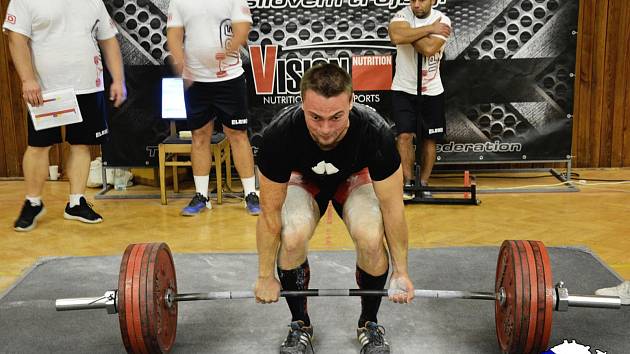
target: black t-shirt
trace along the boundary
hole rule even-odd
[[[373,181],[381,181],[392,175],[399,168],[400,158],[396,148],[394,135],[387,123],[375,110],[367,106],[355,103],[349,115],[350,124],[345,136],[334,149],[327,151],[321,150],[308,132],[303,111],[299,103],[285,108],[276,115],[271,123],[265,128],[257,156],[258,167],[264,176],[277,183],[287,183],[293,170],[299,172],[306,178],[322,186],[333,187],[344,181],[351,175],[367,167]]]

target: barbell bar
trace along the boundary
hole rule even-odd
[[[550,262],[546,249],[541,241],[504,241],[500,249],[496,272],[494,292],[476,292],[468,291],[415,289],[414,294],[417,298],[490,300],[495,302],[495,320],[498,343],[503,353],[537,353],[546,350],[550,337],[553,311],[567,311],[569,307],[581,307],[615,309],[621,308],[620,297],[588,295],[570,295],[562,281],[553,286]],[[119,277],[119,289],[106,291],[101,297],[56,299],[56,311],[104,309],[111,314],[118,313],[122,339],[129,353],[164,353],[170,351],[175,340],[178,306],[179,302],[207,300],[244,299],[255,298],[254,291],[223,291],[200,293],[186,293],[178,294],[173,260],[169,247],[164,243],[130,244],[123,255]],[[331,289],[309,289],[297,291],[280,291],[280,297],[321,296],[387,296],[396,294],[395,290]]]

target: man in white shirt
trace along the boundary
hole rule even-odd
[[[64,218],[89,223],[100,223],[102,219],[87,202],[84,196],[91,159],[89,145],[100,145],[108,136],[104,92],[102,53],[113,80],[110,91],[110,98],[118,108],[126,98],[122,58],[116,37],[117,31],[101,0],[10,0],[3,29],[8,36],[10,51],[18,74],[22,82],[22,90],[25,101],[33,106],[43,105],[42,92],[58,89],[73,88],[76,94],[83,121],[65,127],[66,141],[71,145],[66,167],[66,172],[70,182],[70,197],[64,213]],[[31,231],[45,212],[41,196],[45,180],[48,175],[49,151],[52,145],[62,141],[60,127],[35,131],[30,115],[28,121],[28,145],[23,158],[23,169],[26,185],[26,198],[20,214],[14,225],[15,231]]]
[[[196,193],[192,200],[182,211],[182,215],[189,216],[196,215],[211,207],[208,197],[208,185],[211,166],[211,151],[210,146],[215,120],[221,123],[232,148],[236,168],[242,181],[247,211],[252,215],[256,215],[260,212],[259,201],[255,189],[254,165],[252,151],[247,132],[248,119],[247,114],[247,89],[239,49],[246,44],[252,21],[250,10],[246,0],[171,0],[168,13],[167,35],[168,47],[172,56],[174,71],[185,79],[187,88],[186,92],[187,118],[189,127],[192,131],[192,150],[191,157]]]
[[[413,168],[414,156],[412,145],[414,136],[418,129],[418,119],[422,120],[421,136],[422,134],[420,182],[423,186],[427,186],[436,156],[436,141],[445,135],[445,95],[440,76],[440,63],[443,56],[445,44],[451,33],[449,18],[439,11],[432,8],[437,0],[411,0],[409,5],[397,12],[391,20],[389,28],[390,39],[397,47],[396,71],[392,86],[392,118],[396,124],[397,135],[397,147],[401,156],[405,185],[409,186],[414,176]],[[411,199],[415,196],[405,193],[404,199]],[[424,192],[422,197],[430,197],[430,192]]]

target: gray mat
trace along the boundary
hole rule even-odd
[[[120,257],[72,257],[46,260],[37,265],[13,288],[0,299],[0,352],[38,353],[45,352],[90,353],[124,353],[116,315],[107,315],[104,310],[63,312],[54,312],[54,298],[101,296],[105,290],[116,288]],[[385,326],[394,353],[498,353],[495,335],[494,303],[490,301],[417,299],[412,305],[398,305],[383,301],[378,321]],[[286,335],[290,312],[282,299],[279,304],[257,305],[253,300],[209,301],[180,304],[177,337],[174,353],[274,353]],[[416,288],[490,291],[493,287],[498,247],[423,249],[410,251],[410,272]],[[256,280],[257,259],[255,254],[175,254],[179,292],[249,289]],[[625,307],[621,310],[608,310],[572,308],[569,312],[555,313],[551,345],[557,345],[567,338],[610,353],[630,353],[630,309]],[[358,298],[310,298],[309,311],[315,327],[315,349],[317,353],[358,353],[359,347],[355,338],[355,328],[360,306]],[[555,281],[563,280],[574,294],[592,294],[596,288],[618,284],[619,278],[588,251],[574,248],[549,248]],[[311,288],[354,288],[355,257],[353,252],[314,252],[309,257],[312,273]]]

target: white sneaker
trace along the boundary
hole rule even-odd
[[[617,296],[621,298],[621,305],[630,305],[630,281],[625,281],[618,285],[614,287],[604,288],[596,290],[595,295],[611,296]]]

